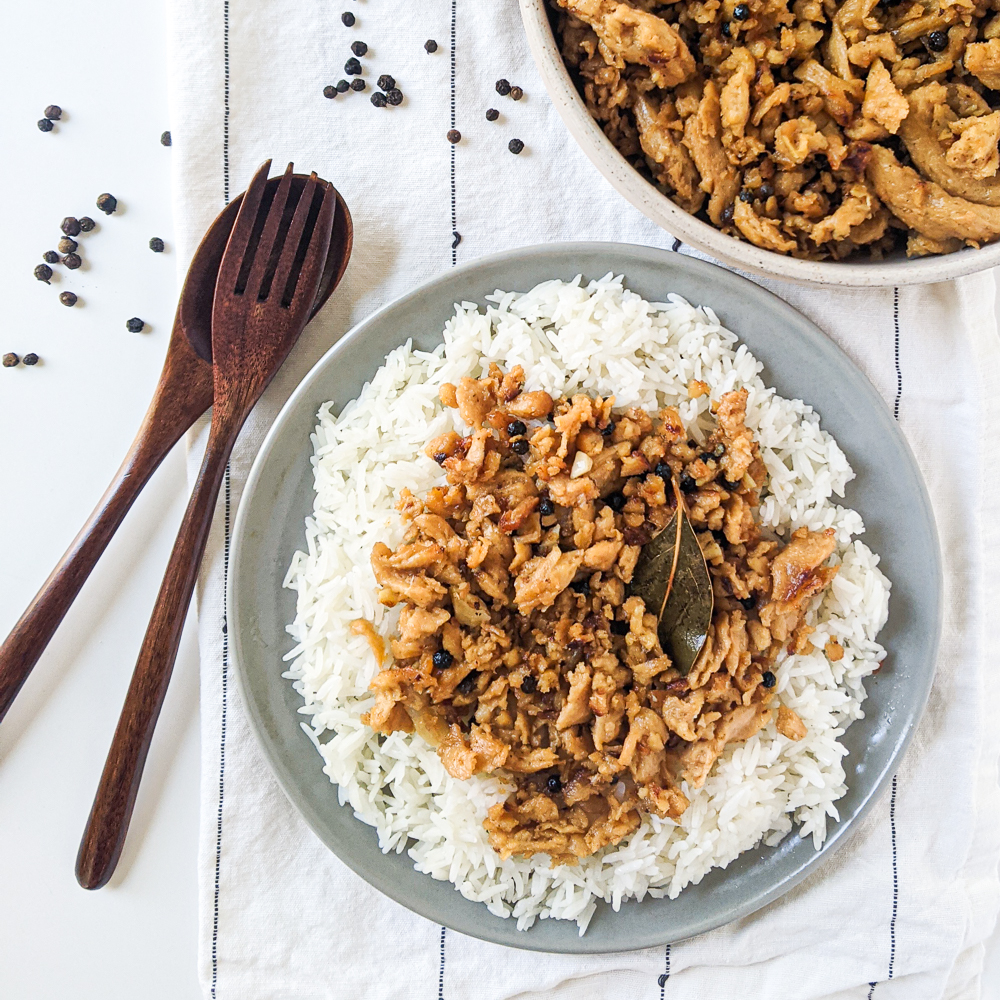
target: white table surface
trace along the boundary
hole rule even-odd
[[[147,406],[167,343],[177,286],[171,234],[170,149],[160,146],[159,134],[168,127],[163,4],[110,0],[88,5],[56,0],[44,4],[0,3],[0,37],[7,42],[0,66],[0,131],[3,141],[0,271],[6,318],[0,326],[0,352],[39,353],[40,365],[0,370],[0,636],[6,634],[79,528],[117,467]],[[193,1000],[200,996],[196,972],[197,932],[196,870],[198,803],[197,654],[193,630],[188,627],[152,748],[123,858],[111,884],[95,893],[79,889],[72,874],[78,843],[187,493],[181,450],[166,461],[137,503],[0,728],[0,998],[6,1000]],[[42,251],[55,247],[64,215],[95,217],[100,229],[80,239],[87,264],[74,274],[61,267],[51,289],[31,276]],[[1000,933],[996,934],[988,958],[983,997],[1000,999]],[[65,117],[49,135],[34,126],[50,102],[63,106]],[[96,210],[95,197],[104,190],[116,194],[123,208],[108,219]],[[82,299],[72,310],[58,304],[58,292],[71,287]],[[129,334],[124,322],[133,315],[148,321],[146,333]],[[165,239],[168,251],[158,256],[146,248],[152,235]]]

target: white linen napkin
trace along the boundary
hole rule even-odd
[[[278,407],[313,362],[359,318],[443,269],[495,250],[551,240],[600,238],[669,247],[675,242],[617,195],[578,150],[549,102],[526,50],[515,0],[431,0],[418,4],[346,0],[169,0],[177,245],[183,267],[210,220],[267,155],[334,180],[350,206],[357,231],[353,261],[335,298],[309,328],[247,425],[231,465],[203,569],[198,603],[202,665],[202,782],[200,974],[207,997],[271,1000],[318,998],[480,1000],[621,996],[681,1000],[710,997],[940,1000],[977,997],[983,950],[1000,906],[1000,822],[995,766],[1000,743],[987,696],[992,678],[991,616],[1000,605],[990,560],[999,550],[995,435],[1000,428],[1000,352],[993,315],[994,281],[989,274],[922,288],[844,291],[769,286],[816,321],[856,361],[896,412],[928,482],[941,536],[946,571],[944,635],[931,704],[891,788],[847,846],[801,886],[753,916],[673,947],[593,958],[542,955],[489,945],[433,925],[378,894],[339,862],[309,831],[272,780],[248,728],[233,680],[224,613],[231,525],[252,456]],[[325,99],[321,89],[341,79],[356,40],[366,41],[366,91]],[[392,74],[406,97],[401,107],[377,109],[368,100],[381,73]],[[520,103],[496,94],[493,83],[503,76],[525,89]],[[506,150],[515,136],[526,144],[519,157]],[[444,135],[453,126],[464,136],[453,148]],[[341,24],[342,8],[356,14],[354,28]],[[489,106],[502,112],[494,124],[484,118]],[[437,40],[438,51],[425,53],[424,40]]]

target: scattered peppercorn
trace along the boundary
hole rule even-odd
[[[688,493],[694,492],[697,488],[697,481],[689,474],[685,472],[681,474],[679,484],[683,493]]]
[[[169,147],[172,145],[172,136],[170,130],[161,133],[160,142],[162,146]]]
[[[368,48],[367,44],[364,42],[359,40],[352,43],[351,48],[352,52],[357,56],[361,57],[367,54]]]
[[[479,676],[478,671],[473,670],[456,685],[456,690],[461,694],[465,695],[471,693]]]
[[[521,153],[524,148],[524,143],[520,139],[514,138],[508,144],[508,148],[511,153],[516,155]]]
[[[749,203],[753,200],[753,196],[752,192],[748,189],[744,188],[739,195],[740,200],[745,203]]]
[[[522,88],[518,86],[512,86],[509,95],[512,100],[517,101],[521,100],[524,93]]]
[[[451,653],[444,649],[438,649],[433,655],[432,659],[434,668],[442,670],[446,669],[452,665],[454,657]]]
[[[37,364],[39,360],[39,356],[35,353],[29,353],[24,356],[22,360],[25,365],[29,366],[33,366]]]
[[[434,455],[434,459],[440,466],[444,463],[448,456],[446,452],[439,452]]]
[[[155,253],[162,253],[165,248],[165,242],[160,238],[154,237],[149,240],[149,248]]]
[[[548,791],[552,794],[556,794],[560,792],[562,788],[562,782],[558,775],[551,775],[547,778],[546,785]]]
[[[142,331],[145,325],[144,321],[137,317],[132,317],[126,323],[126,327],[129,332],[133,333],[137,333]]]
[[[495,88],[497,93],[502,96],[510,95],[511,87],[510,82],[505,79],[500,79],[496,81]]]
[[[715,457],[714,453],[706,451],[700,453],[699,457],[702,461],[706,462],[714,459]]]
[[[720,30],[722,35],[727,38],[731,36],[731,23],[727,21],[722,23]]]
[[[627,504],[627,499],[621,491],[615,491],[608,495],[606,499],[607,504],[616,512],[621,512]]]
[[[73,239],[69,237],[62,237],[57,245],[59,253],[66,254],[74,253],[78,248],[78,243]]]
[[[613,435],[616,425],[614,421],[609,420],[605,426],[601,430],[601,434],[605,437],[609,437]]]
[[[354,14],[350,12],[344,12],[341,16],[342,23],[348,27],[354,26],[356,19]]]
[[[723,210],[721,214],[721,220],[723,224],[727,224],[732,221],[734,213],[733,205],[727,205]]]
[[[44,133],[51,132],[54,126],[53,122],[47,118],[43,118],[37,122],[38,129]]]
[[[323,94],[326,98],[331,99],[337,98],[338,91],[336,87],[332,85],[326,85],[323,90]]]
[[[384,91],[389,91],[395,87],[395,80],[390,74],[383,74],[378,79],[377,84],[380,89]]]
[[[59,294],[59,300],[64,306],[71,307],[77,303],[78,299],[77,295],[70,291],[65,291]]]
[[[77,236],[82,230],[80,222],[74,217],[65,217],[60,226],[63,233],[68,236],[73,237]]]
[[[765,671],[762,676],[762,683],[765,688],[771,688],[775,686],[776,682],[776,677],[772,671]]]
[[[756,598],[752,596],[739,600],[742,606],[745,610],[752,610],[756,605]]]
[[[733,11],[733,18],[741,22],[747,20],[750,15],[750,11],[749,6],[745,3],[738,3]]]
[[[370,99],[372,104],[376,107],[385,107],[387,103],[386,95],[377,91],[372,94]]]
[[[44,261],[48,264],[58,263],[59,259],[59,254],[52,250],[48,250],[42,256]]]
[[[461,134],[459,130],[455,129],[450,129],[447,133],[446,137],[450,143],[457,144],[461,139]]]
[[[527,440],[523,438],[516,438],[511,444],[511,448],[514,453],[520,455],[526,454],[529,450],[529,444]]]
[[[720,482],[724,489],[731,492],[735,491],[741,485],[737,482],[732,482],[723,477]]]
[[[590,588],[589,578],[585,578],[579,581],[575,581],[570,584],[570,588],[575,591],[575,592],[584,596],[589,596]]]
[[[759,196],[762,200],[766,200],[774,194],[773,186],[769,183],[765,182],[760,185],[758,192]]]
[[[361,92],[365,90],[367,86],[366,81],[360,78],[355,78],[350,85],[352,91]]]
[[[87,233],[95,229],[96,224],[92,218],[84,216],[78,220],[82,232]]]
[[[403,94],[399,89],[394,87],[385,94],[387,103],[391,106],[399,106],[403,100]]]
[[[359,75],[362,71],[361,65],[357,58],[351,57],[345,64],[345,72],[349,75]]]
[[[117,199],[109,193],[103,193],[97,197],[96,205],[101,211],[108,215],[112,214],[116,211],[118,204]]]
[[[937,30],[930,33],[927,37],[927,47],[933,51],[940,52],[946,49],[948,45],[948,35],[943,31]]]
[[[424,44],[425,51],[429,54],[436,52],[438,47],[438,43],[432,39],[428,39]]]
[[[535,692],[537,688],[537,682],[534,676],[528,675],[522,679],[521,690],[527,694],[531,694]]]
[[[336,85],[336,89],[338,93],[344,93],[349,89],[350,85],[348,81],[341,79]]]
[[[45,117],[51,120],[55,121],[60,119],[62,114],[62,108],[54,104],[46,107],[44,113]]]
[[[612,634],[619,635],[626,635],[630,630],[630,625],[628,621],[619,621],[615,620],[610,623],[610,630]]]
[[[499,112],[497,109],[491,108],[486,111],[486,119],[492,122],[497,120],[499,116]]]
[[[526,433],[527,428],[525,422],[518,420],[513,420],[507,426],[507,434],[513,437],[522,436]]]
[[[660,460],[655,467],[654,474],[662,478],[665,483],[669,482],[672,475],[672,471],[668,463]]]
[[[53,273],[51,268],[46,264],[43,263],[36,266],[33,272],[36,279],[45,283],[49,284]]]
[[[552,515],[555,511],[554,503],[547,497],[541,499],[538,507],[539,513],[543,516],[547,516]]]
[[[4,367],[16,367],[21,359],[14,353],[10,352],[3,355],[2,363]]]
[[[67,254],[63,257],[62,262],[66,267],[72,270],[78,269],[82,264],[82,258],[77,254],[72,252]]]

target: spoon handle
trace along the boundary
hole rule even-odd
[[[193,423],[199,414],[179,410],[166,393],[158,391],[126,458],[93,513],[0,647],[0,722],[5,715],[71,605],[141,490],[167,453]]]
[[[242,419],[233,424],[216,414],[205,456],[167,566],[77,856],[76,877],[81,886],[88,889],[100,888],[111,878],[121,853],[155,726],[162,706],[174,664],[188,608],[207,541],[227,463]]]

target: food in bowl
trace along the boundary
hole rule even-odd
[[[993,88],[1000,87],[1000,15],[984,4],[946,6],[919,0],[823,2],[819,0],[684,0],[676,4],[653,0],[552,0],[559,46],[589,111],[618,150],[681,208],[762,249],[811,260],[841,260],[861,252],[877,259],[902,246],[909,256],[946,253],[1000,239],[1000,105]]]
[[[408,851],[416,866],[526,929],[539,917],[573,919],[585,930],[598,902],[676,894],[759,843],[777,844],[795,825],[819,847],[845,788],[840,735],[862,713],[863,681],[885,656],[875,637],[886,620],[889,585],[863,542],[860,516],[833,502],[852,475],[848,461],[809,407],[764,387],[755,358],[710,312],[670,295],[664,303],[646,302],[610,275],[592,283],[550,281],[522,294],[497,292],[484,312],[470,302],[457,307],[436,352],[399,348],[340,416],[323,407],[314,437],[317,504],[286,582],[299,593],[290,671],[326,772],[361,819],[376,827],[382,850]]]

